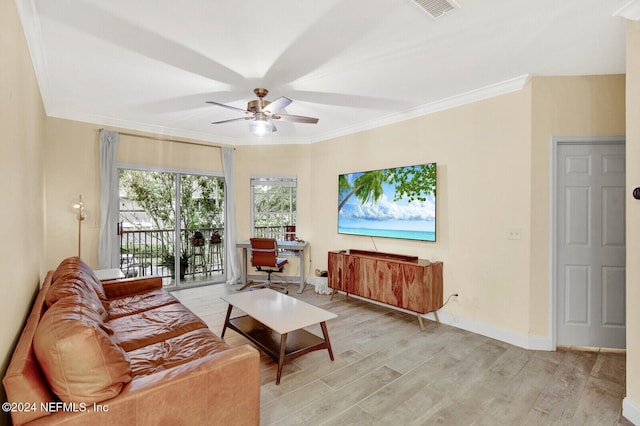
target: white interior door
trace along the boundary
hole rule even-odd
[[[559,143],[557,148],[556,253],[557,313],[557,345],[565,345],[617,348],[626,348],[625,311],[625,142],[614,143]]]

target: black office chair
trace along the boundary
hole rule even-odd
[[[258,271],[267,272],[267,281],[251,286],[249,290],[256,288],[273,288],[283,291],[288,295],[288,291],[285,286],[272,283],[271,278],[271,274],[275,272],[282,272],[284,267],[287,263],[287,259],[277,257],[278,252],[277,241],[272,238],[250,238],[251,263]]]

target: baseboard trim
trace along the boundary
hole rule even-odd
[[[622,402],[622,416],[624,417],[635,425],[640,425],[640,406],[639,406],[627,397],[625,397]]]
[[[526,349],[531,350],[554,351],[555,348],[550,337],[542,336],[528,335],[505,329],[440,310],[438,316],[440,322],[448,325],[510,344]],[[349,297],[354,297],[372,303],[415,315],[415,312],[382,303],[362,297],[350,294]],[[432,321],[436,321],[434,313],[428,313],[421,316]]]
[[[440,322],[445,324],[481,335],[526,349],[531,350],[536,350],[551,351],[555,350],[550,337],[523,334],[478,321],[467,318],[444,311],[439,311],[438,315]],[[431,320],[435,320],[433,313],[429,313],[423,316]]]

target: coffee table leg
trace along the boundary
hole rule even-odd
[[[281,335],[280,350],[280,352],[278,360],[278,365],[276,381],[276,385],[280,384],[281,375],[285,359],[286,345],[287,334],[286,333]]]
[[[329,337],[328,331],[325,322],[321,322],[321,327],[323,332],[324,338],[326,342],[328,347],[327,348],[332,362],[334,360],[334,358],[330,342]]]
[[[230,304],[228,307],[228,308],[224,324],[223,329],[221,334],[221,338],[224,338],[227,326],[229,322],[230,317],[233,306]]]

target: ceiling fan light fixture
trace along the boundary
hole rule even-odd
[[[259,137],[269,136],[274,130],[274,126],[272,122],[266,117],[256,117],[255,119],[249,122],[249,127],[252,134]]]
[[[318,118],[294,115],[282,112],[294,101],[286,97],[282,96],[271,102],[263,98],[268,93],[268,89],[258,88],[253,91],[259,98],[249,102],[246,111],[235,106],[227,105],[213,101],[206,101],[206,103],[246,114],[242,117],[212,122],[211,124],[221,124],[233,122],[249,120],[249,130],[254,136],[261,137],[268,136],[277,131],[274,120],[278,120],[300,123],[304,123],[317,124]]]

